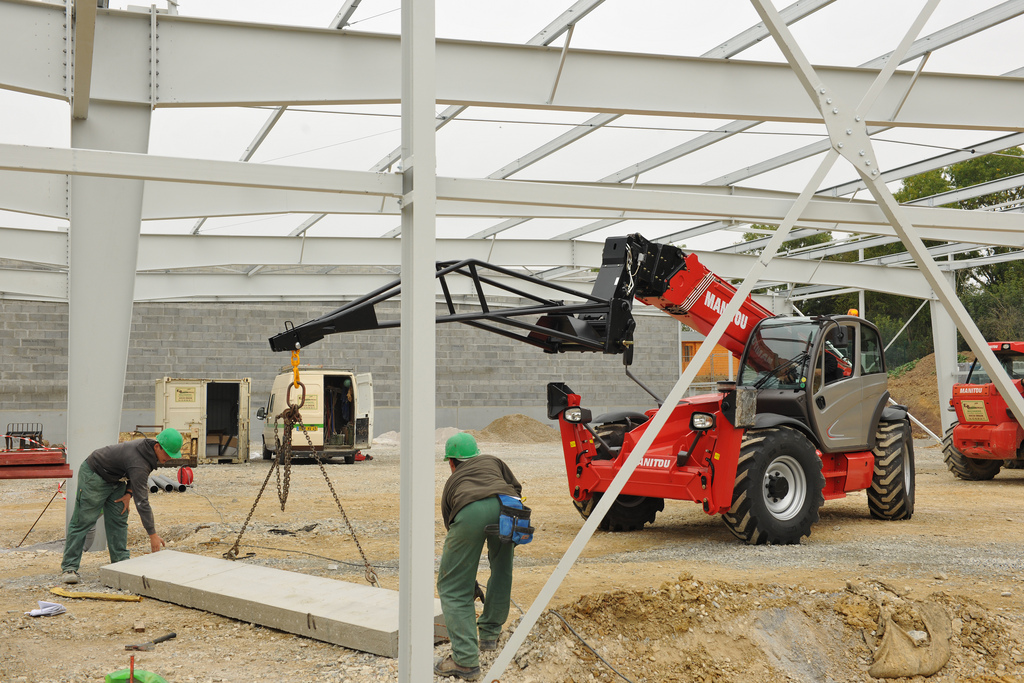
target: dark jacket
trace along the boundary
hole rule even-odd
[[[446,482],[442,495],[442,516],[446,530],[450,527],[451,522],[462,508],[473,502],[501,494],[521,496],[522,486],[505,463],[498,458],[490,455],[479,455],[462,461]]]
[[[94,451],[86,460],[90,468],[107,483],[114,484],[122,480],[127,481],[127,490],[131,492],[142,523],[148,534],[156,533],[153,515],[148,499],[149,488],[147,479],[159,462],[153,446],[158,442],[152,439],[140,439],[103,447]]]

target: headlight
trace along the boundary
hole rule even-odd
[[[589,423],[592,419],[592,414],[589,409],[576,406],[577,407],[569,407],[564,410],[562,414],[566,422],[573,423]]]
[[[713,429],[715,425],[715,417],[711,413],[693,413],[690,420],[690,428],[694,431],[703,431]]]

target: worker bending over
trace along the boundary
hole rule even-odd
[[[129,559],[127,547],[127,518],[130,500],[134,495],[136,508],[150,540],[152,553],[158,551],[166,544],[156,532],[152,511],[148,499],[148,477],[157,466],[179,458],[183,440],[179,430],[168,428],[159,433],[155,439],[140,439],[103,447],[94,451],[83,463],[79,469],[74,511],[68,527],[62,564],[62,581],[66,584],[76,584],[80,581],[78,572],[87,534],[102,514],[111,563]]]
[[[435,674],[473,680],[480,677],[479,650],[495,650],[502,626],[508,617],[512,586],[514,544],[500,542],[496,535],[488,535],[484,528],[499,522],[499,494],[521,496],[522,486],[505,463],[492,455],[481,455],[475,439],[468,433],[458,433],[447,440],[444,459],[450,464],[452,474],[446,483],[442,495],[442,516],[447,532],[439,569],[437,587],[453,653],[433,666]],[[477,570],[485,541],[490,569],[483,612],[477,620],[474,606]]]

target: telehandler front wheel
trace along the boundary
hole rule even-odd
[[[810,533],[812,525],[818,521],[818,511],[824,502],[822,464],[812,443],[800,432],[785,427],[746,431],[743,437],[735,481],[732,507],[722,517],[730,531],[738,538],[749,544],[795,544]]]
[[[964,480],[973,481],[991,480],[1000,470],[1003,465],[1003,460],[994,460],[971,458],[965,455],[954,446],[953,439],[953,430],[959,425],[955,422],[945,433],[943,441],[943,452],[944,460],[949,470],[957,477]]]
[[[871,516],[876,519],[889,520],[903,520],[911,518],[914,510],[915,496],[915,472],[912,433],[908,421],[891,422],[881,421],[878,426],[874,456],[874,467],[871,486],[868,490],[868,505]]]
[[[620,494],[616,499],[599,525],[600,529],[606,531],[624,531],[641,530],[646,523],[653,523],[658,512],[664,510],[664,499],[651,497],[635,496]],[[573,500],[574,505],[584,519],[588,519],[601,498],[602,493],[594,493],[591,498],[585,501]]]

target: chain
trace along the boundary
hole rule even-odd
[[[277,448],[275,458],[234,544],[223,556],[228,559],[237,559],[241,540],[260,499],[270,479],[271,474],[276,472],[278,495],[282,511],[284,511],[289,492],[292,457],[292,432],[297,424],[305,437],[311,453],[318,465],[328,487],[348,528],[364,564],[366,580],[374,587],[380,587],[376,573],[369,562],[353,527],[326,471],[323,461],[313,445],[310,435],[303,422],[300,410],[305,401],[305,387],[299,382],[298,365],[298,351],[292,351],[292,364],[294,372],[294,388],[302,387],[302,398],[295,404],[290,403],[291,385],[286,399],[287,407],[275,418],[274,429],[275,444]],[[284,422],[286,438],[283,444],[278,431],[278,419]],[[282,468],[284,472],[283,486],[281,476]]]
[[[290,488],[291,463],[293,457],[291,436],[296,423],[303,427],[299,406],[295,405],[290,405],[275,418],[275,440],[277,447],[277,459],[280,465],[278,470],[277,483],[278,496],[282,512],[285,511],[286,504]],[[281,443],[277,430],[278,419],[283,419],[285,432],[287,436],[285,443]],[[282,468],[284,472],[284,482],[282,487],[281,474]],[[303,429],[308,442],[311,437]],[[311,450],[312,445],[310,441]]]
[[[318,455],[312,443],[309,433],[303,429],[310,451],[317,463],[328,487],[349,530],[351,535],[364,563],[365,571],[364,576],[370,584],[376,587],[380,587],[377,578],[376,574],[369,562],[356,534],[354,528],[349,520],[340,500],[327,473],[320,455]],[[299,425],[304,427],[300,416],[298,422]]]
[[[227,559],[234,560],[238,558],[240,544],[244,533],[255,511],[259,501],[269,481],[271,475],[277,468],[277,460],[275,459],[271,464],[266,477],[241,528],[233,546],[226,552],[222,555]],[[246,557],[252,556],[254,553],[249,553]]]

